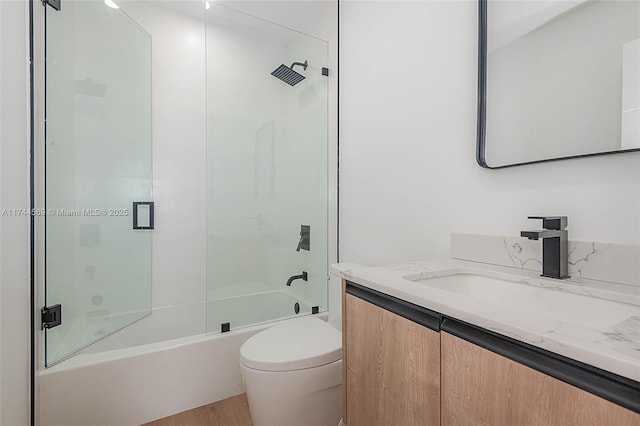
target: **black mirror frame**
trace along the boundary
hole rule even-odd
[[[518,163],[495,166],[489,166],[486,162],[485,156],[486,138],[486,102],[487,58],[487,14],[488,0],[478,0],[478,81],[477,104],[477,127],[476,150],[476,160],[479,166],[488,169],[499,169],[517,166],[563,160],[613,154],[619,154],[633,152],[639,152],[640,148],[620,150],[592,153],[561,157]]]

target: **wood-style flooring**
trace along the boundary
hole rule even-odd
[[[252,426],[252,424],[246,394],[242,394],[227,399],[200,407],[171,416],[148,423],[142,426]]]

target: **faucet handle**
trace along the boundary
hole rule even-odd
[[[568,221],[568,216],[529,216],[528,219],[540,219],[544,222],[542,222],[543,229],[552,230],[563,230],[567,227]]]

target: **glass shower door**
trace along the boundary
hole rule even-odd
[[[328,256],[327,251],[327,146],[328,43],[323,40],[253,17],[212,2],[207,11],[206,41],[207,85],[207,331],[222,332],[261,323],[325,311],[327,307]]]
[[[63,1],[61,11],[46,7],[46,117],[45,160],[46,246],[45,299],[48,307],[60,304],[62,308],[62,324],[46,329],[45,364],[51,366],[84,347],[142,318],[151,313],[151,230],[153,225],[151,139],[151,37],[111,2],[99,0]]]

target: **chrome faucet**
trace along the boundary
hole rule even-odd
[[[568,232],[565,228],[567,227],[567,216],[550,216],[546,217],[530,216],[529,219],[542,219],[543,230],[533,231],[521,231],[521,237],[525,237],[531,240],[537,240],[542,239],[543,244],[542,265],[542,276],[557,279],[564,279],[569,278],[568,271]]]

